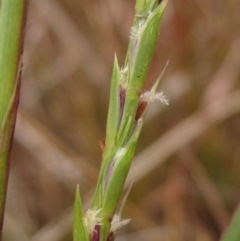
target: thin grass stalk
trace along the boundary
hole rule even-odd
[[[21,57],[23,49],[24,30],[26,22],[26,16],[28,0],[1,0],[0,19],[0,239],[1,241],[2,234],[4,211],[9,170],[9,157],[13,135],[19,98],[21,71]]]
[[[159,32],[159,27],[167,2],[163,1],[159,4],[158,0],[137,0],[135,9],[136,11],[131,31],[128,49],[124,66],[120,68],[116,55],[114,59],[113,69],[111,82],[110,99],[106,132],[106,139],[102,146],[103,153],[101,158],[103,159],[96,189],[90,209],[83,216],[82,212],[82,205],[77,191],[74,212],[74,241],[113,241],[119,228],[127,224],[131,219],[122,219],[121,215],[125,201],[119,203],[126,178],[130,168],[135,150],[141,130],[145,113],[150,103],[156,100],[169,104],[162,93],[155,94],[161,76],[156,82],[151,91],[142,93],[142,89],[147,75],[156,45]],[[80,214],[80,218],[75,217]]]

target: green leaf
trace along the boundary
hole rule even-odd
[[[109,162],[111,162],[112,158],[114,152],[112,151],[116,149],[116,140],[118,132],[118,128],[120,115],[119,105],[120,107],[119,100],[119,67],[116,55],[115,56],[114,63],[111,82],[110,96],[109,105],[106,135],[105,146],[104,150],[103,151],[103,161],[101,167],[101,168],[98,179],[97,185],[91,207],[95,207],[100,208],[101,206],[102,198],[101,200],[102,194],[102,184],[104,177],[105,170],[106,170],[109,165]]]
[[[163,12],[166,6],[166,1],[158,5],[158,0],[137,0],[136,7],[136,13],[129,43],[126,60],[123,69],[119,68],[116,57],[115,58],[112,76],[109,110],[108,115],[106,141],[105,149],[103,153],[103,159],[96,189],[91,207],[100,211],[98,217],[101,221],[100,230],[100,241],[106,241],[109,236],[109,232],[111,225],[111,221],[115,213],[121,214],[126,199],[125,197],[119,209],[117,209],[118,204],[123,188],[133,157],[142,126],[142,118],[136,119],[136,114],[140,100],[140,96],[144,82],[146,78],[157,40],[160,22]],[[154,91],[158,83],[153,88]]]
[[[79,189],[79,186],[77,186],[75,197],[74,212],[74,216],[73,233],[73,240],[76,241],[89,241],[88,235],[84,224],[83,217],[83,211],[82,206]]]
[[[8,116],[7,111],[9,110],[10,100],[13,100],[12,95],[16,86],[16,81],[18,70],[19,65],[18,61],[19,57],[19,52],[21,33],[23,21],[23,15],[25,3],[27,1],[11,0],[2,0],[0,16],[0,104],[0,128],[2,129],[4,125],[4,120]]]
[[[27,0],[1,0],[0,17],[0,239],[1,241],[2,226],[4,211],[8,175],[9,169],[9,163],[8,159],[11,148],[11,142],[14,128],[19,96],[20,84],[19,77],[20,79],[20,73],[18,73],[23,46],[23,36],[26,19]]]
[[[220,241],[239,241],[240,239],[240,205],[239,205],[229,225],[227,229],[224,233]]]
[[[156,45],[157,40],[159,31],[160,21],[162,17],[164,11],[166,7],[166,1],[164,1],[151,13],[150,13],[148,17],[141,27],[139,28],[139,32],[136,37],[137,41],[136,46],[134,46],[132,50],[132,54],[131,58],[134,58],[133,64],[131,70],[130,81],[129,85],[130,91],[140,91],[142,87],[142,83],[145,81],[149,68]]]
[[[126,92],[126,96],[124,109],[122,118],[122,122],[120,128],[120,133],[122,132],[125,125],[128,120],[129,116],[132,116],[132,122],[130,127],[133,128],[136,113],[139,102],[139,98],[144,82],[146,78],[153,55],[156,46],[158,35],[160,23],[163,13],[166,7],[166,1],[163,1],[152,13],[148,13],[148,14],[145,20],[144,16],[140,25],[137,23],[132,30],[133,31],[132,36],[133,34],[128,50],[128,55],[126,65],[128,65],[130,73],[127,87]],[[127,136],[128,139],[131,135],[131,132]]]
[[[108,182],[105,193],[104,194],[104,198],[101,213],[101,217],[106,218],[111,218],[113,214],[116,209],[125,181],[131,165],[137,142],[137,141],[139,137],[142,126],[142,120],[139,120],[139,122],[133,135],[126,146],[119,150],[119,151],[123,153],[119,153],[115,154],[119,156],[112,171],[111,176]]]
[[[113,69],[111,83],[110,98],[109,102],[108,117],[107,121],[106,140],[106,144],[104,152],[104,155],[107,156],[109,155],[109,151],[110,153],[114,147],[115,149],[117,133],[119,124],[120,112],[119,87],[119,67],[117,59],[117,57],[115,56]]]

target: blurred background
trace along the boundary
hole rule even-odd
[[[221,233],[227,225],[240,199],[240,57],[240,2],[236,0],[169,0],[161,25],[159,41],[144,90],[150,89],[168,59],[170,63],[161,83],[160,89],[169,99],[171,105],[165,106],[160,103],[152,104],[144,124],[133,165],[125,186],[134,180],[134,185],[127,203],[123,217],[132,219],[131,223],[120,231],[116,240],[121,241],[214,241],[219,239]],[[133,17],[135,0],[91,0],[87,1],[75,0],[30,0],[25,46],[21,96],[11,161],[11,166],[4,229],[3,241],[72,241],[72,217],[75,187],[79,183],[86,210],[91,200],[101,161],[101,152],[98,141],[104,139],[109,95],[110,82],[114,53],[116,52],[121,66],[124,62]]]

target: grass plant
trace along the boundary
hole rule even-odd
[[[131,184],[121,201],[123,188],[133,157],[142,127],[144,117],[150,103],[157,100],[169,104],[163,93],[155,93],[161,76],[158,79],[150,91],[143,93],[143,87],[155,47],[162,15],[166,6],[166,0],[160,4],[153,0],[137,0],[133,25],[131,30],[129,44],[124,65],[120,67],[116,55],[114,59],[111,84],[110,99],[105,141],[101,143],[102,151],[102,164],[94,196],[89,208],[85,213],[83,209],[79,190],[77,186],[74,210],[74,241],[113,241],[120,228],[128,224],[131,217],[123,218],[122,212],[132,185]],[[225,41],[229,41],[229,45],[233,46],[228,58],[223,61],[223,65],[219,67],[220,74],[216,75],[205,90],[196,80],[189,80],[202,88],[199,92],[204,93],[205,102],[200,98],[196,105],[203,107],[192,115],[192,106],[189,106],[191,115],[162,136],[164,137],[143,153],[136,164],[141,164],[135,170],[133,179],[137,181],[157,167],[161,161],[181,149],[216,123],[221,122],[239,111],[239,93],[235,90],[222,97],[222,93],[216,97],[215,91],[220,85],[227,94],[230,82],[230,86],[237,77],[232,73],[238,73],[237,60],[235,53],[239,52],[238,44],[232,44],[240,41],[229,37]],[[20,85],[21,56],[23,47],[23,40],[26,15],[27,1],[21,0],[1,0],[0,11],[0,241],[2,230],[8,177],[9,173],[9,158],[18,104]],[[219,203],[219,197],[213,185],[215,182],[214,175],[208,180],[208,175],[199,174],[200,167],[193,162],[186,162],[188,173],[195,177],[188,180],[192,185],[194,181],[198,182],[203,198],[210,207],[206,213],[210,210],[215,214],[215,221],[200,218],[207,215],[202,212],[200,216],[195,215],[193,219],[184,217],[182,223],[189,223],[193,220],[197,220],[195,225],[189,226],[188,235],[192,233],[192,230],[196,230],[195,240],[214,240],[203,236],[202,227],[212,234],[219,223],[221,228],[217,231],[218,235],[222,228],[226,227],[225,220],[221,220],[222,215],[218,208],[224,209]],[[32,228],[36,233],[35,237],[31,236],[30,240],[63,240],[65,233],[61,232],[71,220],[63,216],[53,225]],[[24,199],[27,204],[26,197],[30,197],[34,200],[34,193],[30,194],[21,189],[21,195],[13,203],[19,207],[19,213],[15,211],[16,226],[10,229],[18,237],[23,233],[25,223],[37,223],[36,221],[26,222],[26,217],[23,210],[27,209],[31,213],[31,206],[22,208],[20,199]],[[165,222],[170,215],[174,219],[173,223],[179,226],[176,219],[179,210],[185,211],[182,204],[185,199],[181,193],[182,189],[171,199],[166,199],[162,208],[165,216],[161,219]],[[222,235],[219,241],[240,241],[240,208],[238,207],[228,227]],[[61,41],[65,41],[67,46],[80,46],[77,35],[74,28],[69,27],[66,17],[64,24],[58,29]],[[179,25],[183,27],[177,33],[183,33],[188,30],[184,21],[191,22],[188,27],[193,29],[199,40],[199,27],[192,21],[182,19],[189,10],[189,17],[194,11],[192,4],[188,9],[181,6],[182,11],[178,12]],[[187,50],[191,53],[191,43],[195,47],[198,42],[192,43],[193,39],[189,34],[187,40],[177,38],[172,43],[181,47],[177,55],[175,46],[171,49],[176,57],[180,53],[187,54],[186,48],[182,48],[183,41],[189,41]],[[169,174],[169,181],[165,182],[171,187],[175,185],[173,180],[177,182],[175,190],[179,191],[179,184],[186,185],[186,177],[178,176],[182,169],[178,172],[174,172],[173,177]],[[35,1],[35,6],[40,6],[42,16],[53,25],[59,25],[59,21],[51,22],[51,18],[42,6],[50,1]],[[52,15],[60,17],[65,16],[59,7],[63,3],[58,1],[51,1]],[[24,147],[29,151],[32,147],[32,153],[37,158],[41,157],[40,165],[51,160],[37,151],[32,145]],[[217,23],[213,8],[205,12],[206,3],[201,2],[199,6],[209,19]],[[219,160],[222,152],[215,152],[217,161],[211,173],[215,174],[221,166],[224,170],[222,176],[226,175],[224,166]],[[197,66],[201,66],[201,73],[210,66],[208,60],[199,64],[202,53],[198,52],[198,61]],[[49,144],[55,143],[46,135],[41,144],[45,147],[39,150],[46,150]],[[204,35],[217,36],[218,32],[211,31],[211,27],[216,25],[210,25]],[[195,207],[198,214],[199,202],[193,203],[188,207],[190,214]],[[56,165],[50,176],[60,177],[61,173]],[[170,106],[175,114],[182,107],[175,103]],[[94,57],[93,52],[88,49],[89,45],[82,51],[88,56]],[[180,240],[186,240],[186,236],[180,232],[175,232]],[[68,186],[72,186],[72,178],[63,177]],[[151,157],[154,161],[146,168],[146,159]],[[44,211],[38,209],[37,218],[44,217]],[[42,83],[42,74],[37,71],[34,81],[39,78]],[[99,22],[99,12],[96,6],[97,12],[92,18]],[[34,188],[39,196],[49,196],[45,193],[41,193]],[[89,68],[91,73],[96,62],[93,61]],[[48,36],[47,25],[43,24],[44,32]],[[57,63],[64,63],[63,58],[60,62],[52,61],[55,69]],[[36,142],[30,134],[29,143]],[[213,147],[209,146],[203,159],[206,160],[206,154]],[[187,103],[189,99],[185,98],[178,102]],[[169,114],[167,121],[171,122],[173,117]],[[53,202],[57,199],[60,202],[63,195],[59,195]],[[234,188],[232,197],[236,197],[237,192]],[[95,26],[91,20],[86,18],[91,26]],[[222,75],[226,78],[228,84],[224,84]],[[154,229],[152,236],[159,240],[159,236],[154,234]],[[10,239],[5,240],[25,240],[25,238]],[[51,55],[51,51],[41,51],[43,55],[47,52]],[[33,232],[26,233],[26,237],[30,237]],[[70,58],[71,65],[79,66],[79,63],[72,63]],[[57,59],[61,58],[66,52],[60,56],[58,51]],[[66,155],[65,162],[69,161],[70,157]],[[76,44],[70,45],[70,38]],[[37,206],[33,201],[33,205],[36,212]],[[221,27],[223,27],[223,19],[221,15]],[[189,60],[181,55],[180,59]],[[99,63],[105,63],[101,57]],[[165,227],[171,227],[171,221]],[[14,189],[19,189],[15,182]],[[65,9],[70,1],[66,1]],[[196,14],[195,20],[201,16]],[[234,20],[228,16],[229,22]],[[34,38],[37,42],[42,38]],[[190,159],[194,159],[194,155],[190,155]],[[86,108],[85,115],[90,111]],[[144,202],[151,199],[143,198]],[[79,14],[81,8],[75,11]],[[175,7],[180,3],[174,2]],[[22,172],[26,171],[21,165]],[[72,89],[69,84],[67,80],[67,86]],[[161,192],[161,199],[165,193]],[[31,160],[29,166],[33,167]],[[88,5],[87,1],[82,6]],[[39,131],[36,127],[33,131]],[[22,130],[23,136],[26,130]],[[174,169],[178,169],[178,163]],[[180,183],[184,178],[184,184]],[[217,131],[222,132],[220,127]],[[34,180],[38,179],[35,174]],[[50,181],[46,180],[47,186]],[[215,159],[211,156],[211,161]],[[172,200],[177,199],[177,203]],[[235,40],[230,42],[231,38]],[[195,102],[193,97],[191,101]],[[53,232],[55,236],[52,239]],[[170,239],[171,234],[167,237]],[[218,37],[216,39],[223,39]]]
[[[21,73],[20,71],[21,57],[23,46],[23,32],[25,24],[27,1],[11,0],[1,0],[0,19],[0,241],[3,225],[4,209],[6,197],[6,193],[9,170],[9,157],[15,122],[18,104],[20,85],[20,77]]]
[[[78,186],[76,192],[74,215],[74,241],[111,241],[115,239],[118,229],[129,223],[130,219],[121,219],[122,211],[128,194],[131,188],[127,192],[121,203],[119,203],[125,181],[131,165],[136,146],[141,130],[145,113],[150,103],[158,99],[165,104],[169,104],[163,93],[155,93],[161,76],[157,80],[151,91],[142,94],[142,88],[148,72],[156,44],[161,19],[166,6],[167,2],[163,1],[158,5],[158,1],[152,0],[145,1],[137,0],[135,8],[135,16],[132,29],[131,30],[129,43],[124,66],[120,68],[116,55],[114,60],[111,83],[110,98],[105,141],[101,144],[102,148],[102,163],[98,180],[93,200],[90,207],[84,215]],[[239,240],[239,233],[237,230],[239,212],[238,210],[229,228],[223,236],[222,241],[235,241]]]
[[[119,206],[119,201],[127,175],[131,165],[136,146],[141,130],[145,113],[150,103],[155,100],[159,100],[168,105],[168,101],[162,93],[155,93],[161,76],[160,76],[153,87],[150,92],[142,93],[142,89],[146,78],[155,48],[158,36],[161,19],[167,3],[165,0],[159,4],[156,0],[143,1],[137,0],[135,10],[135,18],[131,30],[129,44],[124,66],[119,68],[117,57],[115,56],[112,75],[110,95],[110,99],[105,140],[102,146],[102,164],[93,200],[90,208],[83,217],[82,211],[80,197],[77,189],[74,216],[74,241],[99,241],[114,240],[118,229],[128,223],[129,219],[122,219],[122,210],[125,203],[124,200]]]

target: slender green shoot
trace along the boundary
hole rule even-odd
[[[143,119],[150,103],[158,99],[165,104],[169,104],[163,93],[156,93],[157,86],[161,77],[157,80],[151,91],[142,93],[142,89],[150,66],[158,37],[160,24],[167,2],[163,1],[159,4],[157,0],[136,0],[136,12],[130,34],[130,39],[124,66],[120,67],[116,56],[115,55],[112,75],[108,116],[106,132],[106,139],[102,146],[103,150],[102,156],[103,160],[96,189],[90,209],[83,216],[82,211],[76,211],[80,203],[78,194],[76,194],[74,221],[74,235],[80,232],[78,239],[73,240],[106,241],[113,241],[119,228],[129,223],[130,219],[122,219],[121,215],[127,197],[119,204],[125,181],[130,168],[143,123]],[[75,227],[79,228],[77,233]],[[75,215],[79,215],[77,219]]]
[[[6,195],[7,182],[9,170],[9,162],[8,160],[11,147],[11,142],[13,134],[18,102],[20,83],[20,72],[19,74],[20,59],[23,47],[23,30],[25,25],[27,1],[25,0],[1,0],[0,17],[0,241],[1,237],[3,222],[4,210]]]

